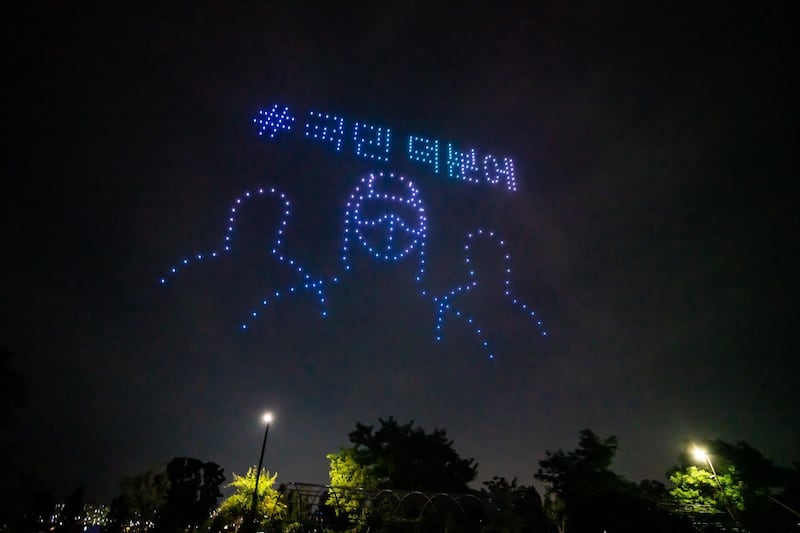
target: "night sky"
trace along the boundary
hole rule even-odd
[[[229,479],[257,463],[265,408],[274,412],[264,465],[283,482],[327,483],[327,454],[345,446],[357,421],[372,425],[387,416],[448,432],[458,452],[479,462],[476,484],[500,474],[529,486],[545,450],[574,449],[581,428],[620,438],[614,470],[632,480],[661,479],[690,438],[745,440],[781,465],[800,460],[798,324],[795,89],[787,81],[797,68],[787,15],[778,11],[643,7],[635,2],[600,6],[556,2],[520,8],[402,2],[392,3],[100,3],[32,2],[11,11],[7,20],[6,137],[1,341],[24,382],[28,402],[2,431],[0,449],[16,474],[39,480],[60,496],[85,482],[88,500],[109,500],[121,479],[186,455],[221,464]],[[420,246],[396,262],[381,261],[354,245],[347,274],[341,260],[346,204],[352,191],[369,172],[393,172],[413,182],[426,209],[425,276],[415,283]],[[158,280],[181,258],[222,249],[232,202],[261,186],[283,190],[293,204],[282,249],[315,277],[341,281],[327,286],[327,319],[312,292],[280,297],[244,332],[240,324],[263,298],[297,283],[269,251],[280,212],[275,201],[253,202],[239,212],[230,255],[187,266],[164,287]],[[452,302],[480,324],[495,357],[491,360],[467,322],[448,313],[441,342],[435,341],[436,305],[431,299],[469,281],[463,245],[480,228],[504,239],[513,295],[534,310],[547,333],[502,295],[505,264],[496,241],[477,239],[471,251],[479,285]],[[447,177],[446,144],[514,160],[517,189]],[[358,157],[352,133],[356,122],[392,130],[389,163]],[[342,149],[303,134],[311,110],[345,119]],[[253,119],[276,104],[289,107],[297,121],[273,140],[260,135]],[[440,169],[407,158],[408,135],[440,140]]]

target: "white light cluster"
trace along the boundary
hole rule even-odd
[[[354,133],[355,151],[357,156],[369,159],[373,159],[384,162],[388,162],[389,158],[391,134],[391,130],[387,128],[356,122],[354,128]]]
[[[533,310],[512,295],[510,277],[511,273],[510,262],[510,255],[501,251],[505,246],[505,242],[497,238],[493,232],[480,229],[475,233],[468,233],[467,242],[464,247],[465,255],[465,264],[468,270],[468,278],[466,282],[451,289],[442,296],[432,298],[437,307],[435,328],[436,332],[436,340],[441,342],[445,313],[452,313],[457,317],[465,320],[479,338],[483,347],[486,351],[489,359],[494,359],[494,355],[490,349],[489,342],[482,329],[476,323],[473,317],[466,315],[459,308],[455,307],[453,302],[457,296],[467,293],[478,286],[478,282],[470,253],[471,242],[477,237],[489,238],[495,242],[500,249],[503,260],[503,268],[505,276],[504,283],[504,296],[510,300],[513,306],[521,310],[533,320],[541,330],[541,336],[547,336],[547,332],[542,329],[542,321],[537,319]]]
[[[513,159],[506,157],[498,158],[491,154],[481,155],[474,147],[467,150],[457,150],[452,143],[447,143],[447,154],[440,153],[440,140],[414,135],[408,135],[406,156],[409,160],[429,166],[438,175],[442,157],[446,157],[444,162],[449,177],[475,184],[484,184],[492,186],[503,186],[512,193],[518,189]],[[355,157],[389,163],[391,159],[391,128],[355,121],[352,127],[353,145],[350,149]],[[345,141],[345,130],[350,131],[352,126],[346,124],[343,117],[334,114],[309,111],[305,129],[305,137],[332,144],[337,152],[341,152]],[[254,121],[258,126],[259,136],[275,139],[279,132],[292,130],[294,118],[289,112],[288,107],[276,104],[268,111],[260,110]]]
[[[438,140],[433,140],[411,135],[408,140],[408,157],[412,160],[431,165],[435,174],[439,173],[439,144]]]
[[[270,111],[258,110],[259,117],[253,119],[254,123],[259,124],[258,133],[261,137],[266,133],[270,139],[275,139],[280,129],[287,132],[291,130],[295,120],[294,116],[289,114],[289,107],[283,106],[281,110],[279,104],[275,104]]]
[[[305,135],[312,138],[333,143],[337,152],[341,150],[344,134],[344,120],[342,117],[311,111],[309,113],[309,120],[305,126]]]
[[[374,258],[388,262],[397,261],[411,253],[414,249],[418,249],[420,261],[415,280],[421,282],[425,269],[424,247],[427,235],[427,216],[418,190],[412,182],[399,175],[378,173],[361,179],[360,183],[352,192],[345,211],[344,239],[341,258],[347,271],[351,271],[351,243],[358,243]],[[363,213],[367,210],[371,210],[367,216]],[[390,192],[399,189],[401,192]]]

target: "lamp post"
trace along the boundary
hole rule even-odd
[[[249,522],[249,527],[246,528],[247,531],[255,531],[255,521],[258,502],[258,484],[263,463],[263,459],[269,431],[270,425],[273,417],[271,412],[266,412],[262,417],[262,421],[266,424],[256,476],[252,499],[252,503]]]
[[[694,445],[691,452],[696,461],[707,463],[712,473],[712,475],[721,494],[724,500],[725,508],[732,519],[739,525],[739,521],[734,513],[727,495],[719,479],[709,455],[706,450],[695,445]]]

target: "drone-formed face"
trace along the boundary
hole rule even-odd
[[[427,220],[424,207],[418,191],[414,184],[403,177],[390,174],[379,173],[364,177],[352,192],[346,207],[342,259],[349,271],[350,250],[356,243],[360,245],[374,258],[388,262],[396,261],[408,255],[417,248],[420,254],[420,269],[417,276],[418,282],[424,270],[424,247],[427,234]]]
[[[352,190],[345,209],[341,258],[345,272],[352,271],[352,259],[356,249],[362,248],[373,258],[386,263],[395,262],[414,254],[418,257],[415,279],[421,296],[433,301],[436,307],[436,339],[441,340],[446,316],[452,315],[465,321],[478,338],[490,359],[494,357],[487,335],[463,305],[465,299],[475,297],[478,284],[476,270],[469,253],[472,240],[477,237],[489,239],[502,248],[506,245],[491,231],[478,230],[467,234],[466,255],[466,275],[443,291],[423,283],[427,237],[427,214],[418,189],[413,182],[400,175],[380,172],[363,176]],[[449,142],[441,143],[448,150],[440,152],[440,140],[426,137],[408,136],[406,157],[410,160],[432,167],[434,174],[438,174],[440,165],[446,165],[448,175],[457,181],[493,186],[504,184],[512,192],[517,189],[514,163],[511,158],[478,153],[474,148],[462,149]],[[305,136],[315,141],[333,145],[336,152],[341,152],[344,142],[354,157],[390,163],[391,155],[391,128],[360,122],[349,123],[339,115],[309,111],[305,123]],[[274,288],[271,295],[261,298],[259,306],[251,312],[241,329],[248,329],[251,322],[261,315],[262,310],[284,295],[306,292],[315,293],[323,317],[327,316],[328,286],[339,283],[341,271],[331,276],[318,276],[308,269],[308,264],[284,252],[285,230],[290,212],[290,203],[285,194],[270,188],[268,193],[279,201],[278,207],[282,212],[271,249],[273,258],[292,270],[294,284]],[[275,104],[270,111],[260,110],[254,121],[258,126],[260,135],[271,140],[299,131],[294,128],[295,116],[288,107]],[[231,251],[231,242],[241,204],[252,197],[266,194],[268,190],[258,189],[256,196],[246,191],[244,199],[238,198],[231,210],[223,249],[184,258],[179,267]],[[542,324],[527,305],[512,295],[510,284],[510,255],[501,249],[500,256],[504,261],[504,296],[533,319],[541,329]],[[162,285],[178,272],[179,266],[174,265],[167,276],[161,278]],[[345,130],[353,131],[352,142],[345,140]]]

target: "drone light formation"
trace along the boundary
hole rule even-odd
[[[494,231],[486,231],[480,229],[475,233],[468,233],[467,242],[464,246],[465,256],[464,263],[468,270],[468,280],[452,288],[440,297],[433,297],[433,301],[437,304],[436,321],[435,325],[437,341],[441,341],[445,315],[451,313],[467,322],[475,335],[479,338],[483,348],[487,350],[489,359],[494,359],[494,354],[489,350],[490,344],[482,329],[473,317],[466,314],[454,305],[456,297],[467,294],[479,285],[473,259],[470,254],[471,242],[478,237],[488,238],[496,243],[503,261],[504,285],[504,297],[511,301],[512,305],[523,311],[534,321],[541,331],[541,336],[547,336],[547,331],[542,328],[542,322],[536,318],[535,312],[524,303],[513,296],[511,290],[511,280],[510,255],[504,252],[505,242],[495,236]]]
[[[409,159],[425,164],[431,165],[434,173],[438,175],[439,169],[439,140],[433,140],[411,135],[408,140],[408,155]]]
[[[438,175],[441,166],[446,166],[448,178],[472,184],[505,187],[507,191],[514,192],[518,188],[513,159],[508,157],[499,158],[491,154],[480,154],[476,148],[460,149],[450,142],[445,143],[435,139],[412,134],[406,136],[405,155],[406,159],[423,165]],[[304,130],[305,137],[314,141],[333,145],[335,152],[342,152],[346,144],[351,144],[352,156],[381,163],[391,163],[393,155],[391,142],[393,137],[391,128],[357,120],[351,125],[341,115],[310,110],[306,115]],[[260,136],[269,140],[275,140],[280,136],[292,134],[295,118],[288,106],[275,104],[268,110],[260,109],[253,121]],[[347,141],[345,134],[352,130],[351,140]],[[446,153],[439,147],[447,145]]]
[[[512,296],[510,255],[504,251],[505,242],[495,236],[494,232],[481,229],[467,235],[464,264],[467,269],[466,279],[437,296],[429,296],[434,292],[424,284],[425,254],[428,232],[426,211],[418,189],[413,182],[400,175],[379,172],[363,177],[352,191],[345,208],[341,256],[342,272],[327,279],[314,275],[298,261],[283,252],[285,230],[291,213],[291,203],[286,194],[273,188],[259,188],[254,192],[247,191],[235,200],[231,208],[221,250],[194,254],[179,261],[160,282],[164,285],[181,270],[189,265],[230,253],[240,210],[256,199],[266,197],[275,199],[281,214],[270,249],[271,257],[290,270],[297,281],[292,285],[274,290],[268,297],[264,297],[241,325],[241,329],[248,329],[260,316],[262,311],[282,296],[310,292],[316,297],[322,318],[328,317],[326,286],[338,283],[345,275],[354,276],[352,254],[359,249],[375,260],[387,263],[395,263],[413,255],[418,256],[415,277],[420,296],[431,301],[435,308],[435,341],[442,341],[445,319],[448,313],[465,322],[480,343],[485,354],[490,360],[495,358],[487,335],[476,319],[456,304],[479,285],[473,257],[470,252],[473,241],[478,238],[489,239],[497,245],[497,256],[502,258],[504,281],[504,297],[531,318],[540,329],[543,325],[529,306]],[[546,337],[547,331],[541,330],[541,334]]]
[[[512,294],[510,258],[505,242],[488,229],[467,233],[464,247],[466,275],[459,283],[444,291],[438,292],[425,285],[428,216],[418,187],[404,176],[391,172],[372,172],[362,177],[352,190],[345,206],[340,256],[341,272],[327,277],[315,275],[301,262],[284,252],[285,234],[291,212],[291,204],[286,194],[273,188],[262,188],[245,192],[232,203],[221,249],[187,256],[171,267],[160,282],[163,286],[187,266],[230,253],[240,211],[257,199],[272,198],[281,214],[270,247],[270,256],[289,271],[294,281],[289,286],[278,288],[260,300],[241,325],[246,331],[261,315],[263,310],[282,296],[308,292],[316,299],[322,318],[328,317],[327,287],[338,283],[346,276],[356,276],[352,255],[360,250],[373,259],[385,263],[399,263],[407,257],[416,257],[414,279],[420,295],[434,306],[434,338],[442,342],[446,317],[450,315],[464,321],[477,339],[489,360],[495,358],[488,336],[475,317],[467,313],[461,304],[480,284],[471,248],[477,238],[486,239],[495,245],[495,255],[502,266],[504,299],[534,322],[543,337],[547,335],[534,311]],[[408,135],[405,156],[438,175],[443,165],[449,178],[477,185],[504,186],[509,192],[518,190],[513,159],[506,157],[498,158],[490,154],[480,156],[475,148],[461,149],[450,143],[441,143],[438,139]],[[388,164],[393,157],[391,128],[364,122],[354,122],[352,126],[340,115],[309,110],[303,129],[305,138],[331,146],[339,153],[351,143],[354,157]],[[271,142],[294,131],[295,118],[288,106],[275,104],[268,110],[259,110],[254,122],[261,137]],[[352,131],[351,141],[347,141],[345,131]],[[446,155],[440,148],[446,144]]]
[[[254,123],[260,124],[258,134],[262,136],[265,134],[271,139],[275,139],[280,131],[291,131],[295,118],[289,114],[289,108],[286,106],[281,106],[274,104],[270,111],[259,110],[258,114],[259,116],[254,119]]]
[[[344,119],[336,116],[310,111],[308,121],[305,125],[305,135],[310,138],[319,140],[325,142],[329,142],[333,144],[337,152],[341,151],[344,133]]]
[[[285,231],[291,211],[291,205],[285,193],[278,191],[274,188],[258,188],[255,192],[245,191],[242,196],[235,199],[231,208],[221,250],[204,253],[197,253],[182,259],[178,264],[171,267],[168,274],[160,279],[161,285],[166,285],[170,277],[174,277],[183,268],[191,264],[218,257],[231,252],[233,238],[237,223],[238,212],[249,202],[260,197],[270,196],[278,200],[279,207],[282,211],[278,226],[275,230],[274,236],[270,251],[272,256],[280,263],[288,267],[298,280],[297,284],[287,288],[282,292],[291,294],[302,291],[309,291],[314,293],[321,309],[322,317],[327,317],[326,299],[323,280],[319,278],[314,278],[299,262],[282,252]],[[261,299],[258,309],[250,312],[250,318],[255,320],[259,315],[259,310],[269,306],[270,300],[266,297]],[[275,290],[270,297],[277,298],[281,296],[282,290]],[[242,329],[248,329],[248,322],[243,322]],[[334,284],[339,278],[333,277],[330,281]]]
[[[354,128],[354,134],[353,138],[355,146],[355,152],[358,157],[386,162],[389,160],[391,133],[390,129],[368,124],[356,122]]]
[[[353,243],[359,244],[373,258],[388,262],[396,262],[417,249],[420,257],[415,279],[418,283],[422,281],[425,267],[424,248],[427,236],[427,218],[418,190],[413,183],[399,175],[378,173],[362,178],[360,184],[354,189],[346,206],[344,234],[341,258],[347,272],[352,269],[350,253]],[[401,212],[380,210],[373,216],[365,215],[364,211],[374,207],[399,209]],[[401,184],[402,193],[391,193],[379,186],[391,186],[394,182]],[[403,214],[413,217],[409,223]]]

